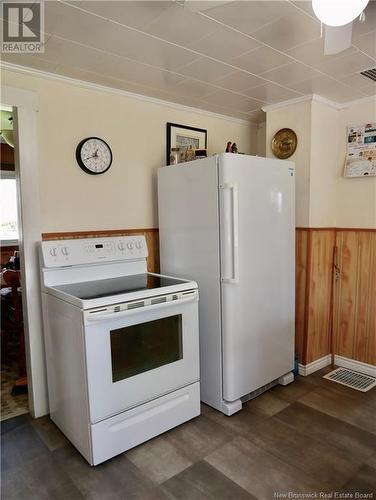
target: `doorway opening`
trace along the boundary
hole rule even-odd
[[[22,303],[22,280],[20,261],[20,230],[19,197],[15,155],[15,143],[13,135],[13,122],[14,118],[12,109],[1,105],[0,166],[0,221],[1,259],[1,287],[0,291],[1,299],[1,420],[3,420],[29,412],[25,346],[24,321]]]

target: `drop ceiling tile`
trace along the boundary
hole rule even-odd
[[[193,12],[204,12],[207,10],[215,7],[224,5],[229,3],[229,0],[188,0],[185,4],[184,6],[188,9]]]
[[[172,91],[178,84],[183,82],[185,78],[174,73],[145,65],[131,60],[125,59],[121,57],[107,54],[101,55],[100,63],[93,67],[87,69],[84,61],[79,67],[83,69],[94,70],[107,78],[114,78],[120,80],[131,82],[136,85],[143,85],[163,89],[166,91]]]
[[[312,8],[312,2],[308,0],[297,0],[292,2],[292,4],[298,8],[298,9],[303,11],[311,17],[315,19],[317,19],[315,14]]]
[[[373,82],[369,79],[359,74],[354,73],[353,75],[347,75],[345,80],[347,85],[349,85],[355,89],[364,92],[371,91],[375,91],[376,87],[376,82]]]
[[[197,59],[197,55],[185,49],[166,42],[161,41],[140,32],[133,31],[118,25],[110,23],[108,31],[105,38],[99,45],[105,50],[111,53],[131,58],[132,59],[168,70],[176,70],[181,66],[183,66]]]
[[[220,60],[227,61],[237,56],[260,46],[260,44],[254,40],[244,35],[221,25],[218,25],[217,29],[212,33],[205,36],[201,39],[189,44],[189,48],[196,50],[204,54]]]
[[[266,103],[258,100],[252,99],[230,92],[223,90],[218,90],[205,98],[205,102],[216,105],[230,108],[239,111],[246,113],[255,110],[259,109]]]
[[[109,78],[114,78],[122,80],[130,80],[130,77],[141,72],[146,67],[139,63],[113,55],[109,54],[104,54],[100,53],[100,61],[95,66],[95,68],[87,68],[87,70],[92,70],[97,72]],[[80,66],[80,67],[84,68],[87,66],[84,60]]]
[[[342,52],[338,55],[331,55],[333,56],[324,55],[324,40],[320,38],[319,39],[305,43],[301,45],[286,51],[286,54],[302,62],[311,66],[316,66],[325,62],[335,60],[336,58],[351,54],[358,50],[353,47],[351,47]]]
[[[98,51],[94,49],[52,36],[48,41],[45,47],[45,53],[42,55],[49,60],[54,60],[58,64],[80,68],[84,70],[88,70],[95,71],[99,73],[103,73],[103,68],[110,62],[107,54]]]
[[[145,0],[141,1],[114,1],[110,0],[104,1],[97,1],[86,0],[82,1],[69,1],[68,3],[95,14],[103,17],[107,19],[111,19],[119,23],[136,28],[139,28],[145,24],[150,22],[171,6],[175,2],[171,1],[149,1]]]
[[[189,97],[182,95],[177,94],[171,91],[167,91],[160,88],[156,88],[144,86],[142,86],[133,91],[133,92],[150,97],[154,97],[161,100],[190,107],[201,108],[201,101],[193,97]]]
[[[184,78],[176,74],[155,68],[141,68],[133,73],[135,74],[127,80],[136,81],[153,87],[162,88],[167,90],[174,89],[180,84],[184,82]]]
[[[365,34],[375,30],[376,24],[376,4],[375,0],[370,0],[364,12],[365,16],[365,21],[360,23],[359,19],[353,21],[353,36],[355,37],[361,34]]]
[[[29,67],[37,67],[39,64],[42,70],[42,65],[45,70],[53,72],[56,67],[63,62],[69,65],[69,49],[72,49],[75,45],[68,43],[65,48],[55,37],[49,37],[48,41],[45,45],[45,50],[43,53],[35,54],[1,54],[1,59],[5,61]],[[94,59],[90,53],[89,58],[90,63]],[[72,60],[75,59],[73,54]]]
[[[193,97],[199,99],[204,99],[208,94],[212,93],[217,90],[215,87],[206,83],[191,79],[186,79],[174,88],[174,92],[179,95],[184,95],[188,97]]]
[[[364,96],[365,94],[356,89],[353,89],[334,80],[327,76],[323,75],[323,76],[295,84],[291,84],[291,88],[304,94],[317,94],[321,96],[337,102],[343,102],[347,100],[353,100]]]
[[[266,83],[262,85],[245,91],[243,93],[252,98],[258,99],[265,102],[270,103],[279,102],[290,99],[298,97],[301,95],[300,93],[281,87],[273,83]]]
[[[189,63],[198,56],[184,49],[151,37],[145,34],[97,17],[56,1],[47,2],[45,17],[46,21],[46,31],[60,37],[93,47],[103,51],[127,57],[166,69],[171,69]]]
[[[355,90],[352,91],[348,89],[345,90],[347,91],[339,92],[338,91],[336,98],[332,98],[332,100],[334,100],[339,103],[345,103],[360,99],[367,97],[369,97],[367,93]]]
[[[372,83],[369,87],[363,87],[358,90],[362,92],[362,93],[367,95],[368,96],[375,96],[376,98],[376,83]]]
[[[231,67],[226,65],[219,62],[214,61],[205,57],[203,57],[182,68],[179,69],[179,73],[183,74],[190,77],[200,80],[208,82],[212,82],[233,72],[235,70]]]
[[[127,81],[109,77],[103,74],[98,73],[90,71],[86,71],[79,68],[74,67],[66,65],[59,65],[56,70],[55,73],[60,75],[67,76],[71,78],[77,79],[112,88],[121,90],[125,90],[130,92],[141,93],[141,86],[132,83]]]
[[[107,31],[108,21],[88,14],[67,4],[64,4],[58,1],[47,1],[45,4],[45,31],[69,40],[73,40],[84,44],[91,45],[96,42],[94,45],[100,45],[100,40],[104,39]]]
[[[254,74],[258,75],[273,68],[292,62],[291,58],[272,49],[264,46],[256,49],[231,60],[231,64],[237,67],[248,71]]]
[[[296,11],[289,15],[285,15],[252,33],[252,36],[261,42],[263,42],[276,49],[283,51],[298,45],[307,41],[315,39],[320,36],[320,24],[303,13]]]
[[[359,52],[343,56],[330,61],[328,61],[317,66],[317,69],[325,73],[333,76],[337,78],[340,78],[346,75],[358,72],[359,71],[370,68],[374,66],[374,60]]]
[[[289,84],[295,83],[306,80],[310,78],[321,76],[319,72],[313,68],[305,65],[298,62],[293,62],[288,64],[266,72],[261,74],[262,77],[268,80],[284,85],[289,86]]]
[[[355,37],[353,39],[353,44],[363,52],[364,52],[369,56],[373,58],[376,58],[376,31],[373,31],[373,32]]]
[[[199,99],[194,98],[181,95],[173,95],[171,96],[166,96],[164,100],[169,101],[170,101],[183,105],[200,109],[204,109],[202,107],[202,101]]]
[[[55,69],[54,73],[74,79],[96,83],[96,81],[91,79],[90,75],[102,76],[95,73],[87,71],[81,68],[60,64]]]
[[[256,76],[251,75],[246,72],[237,70],[225,77],[215,81],[215,85],[219,86],[232,91],[239,92],[262,84],[264,81],[263,79]]]
[[[30,67],[41,71],[54,72],[57,66],[57,62],[53,60],[46,59],[45,54],[28,54],[6,53],[1,53],[1,61],[18,65]]]
[[[186,44],[204,36],[216,30],[218,24],[196,13],[193,13],[182,5],[174,3],[170,8],[163,12],[154,20],[142,27],[142,30],[146,32],[168,41],[179,44]]]
[[[231,117],[240,118],[245,120],[250,121],[250,116],[246,113],[231,108],[213,104],[201,101],[198,107],[201,109],[214,113],[223,115]],[[223,144],[223,150],[218,151],[215,153],[220,153],[225,151],[226,145],[227,144]]]
[[[217,20],[229,26],[231,26],[246,34],[250,34],[262,26],[290,13],[292,13],[296,10],[287,0],[279,1],[242,1],[230,2],[221,6],[206,10],[205,15]]]

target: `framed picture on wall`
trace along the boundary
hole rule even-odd
[[[169,165],[186,161],[188,161],[195,158],[195,151],[206,151],[207,147],[207,130],[172,123],[168,122],[167,125],[166,150],[166,164]]]

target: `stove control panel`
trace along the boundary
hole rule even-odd
[[[44,267],[55,267],[79,265],[93,264],[99,262],[107,261],[112,262],[128,260],[145,260],[148,255],[148,251],[145,236],[141,235],[125,236],[99,238],[45,241],[41,243],[41,250]]]

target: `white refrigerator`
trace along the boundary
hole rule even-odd
[[[231,415],[242,408],[242,403],[279,382],[285,384],[293,380],[292,371],[294,363],[295,246],[295,216],[294,209],[295,181],[294,162],[227,153],[205,159],[158,169],[158,190],[161,272],[198,281],[200,297],[199,301],[201,400],[227,415]]]

